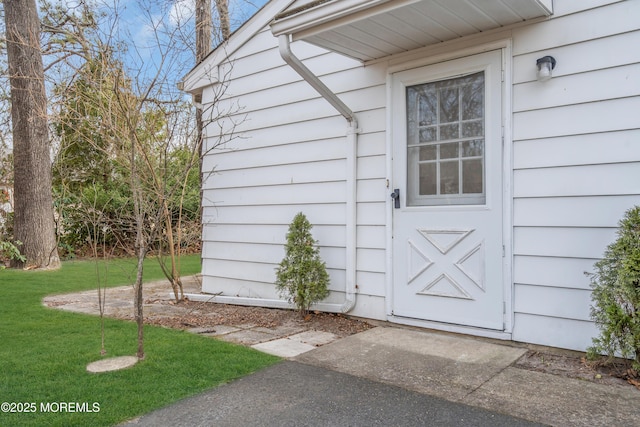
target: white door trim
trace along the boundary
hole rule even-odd
[[[387,108],[386,115],[386,143],[387,191],[389,195],[394,187],[393,176],[393,112],[391,106],[393,95],[393,74],[405,70],[498,49],[502,51],[503,70],[502,83],[502,112],[501,116],[503,140],[502,156],[503,226],[503,236],[505,256],[503,257],[504,321],[504,331],[493,331],[484,329],[438,323],[398,317],[393,315],[393,200],[388,196],[386,203],[386,251],[385,306],[387,320],[391,322],[461,333],[509,340],[512,336],[514,316],[513,301],[513,235],[512,214],[513,208],[512,185],[513,178],[512,157],[512,41],[507,39],[465,48],[416,61],[390,67],[387,72],[386,87]]]

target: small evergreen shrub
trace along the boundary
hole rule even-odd
[[[318,249],[311,233],[312,226],[303,213],[298,213],[291,223],[286,237],[285,256],[276,270],[276,287],[280,295],[296,306],[302,316],[306,315],[311,305],[327,297],[329,293],[328,286],[330,280],[324,263],[320,258]]]
[[[632,359],[632,368],[640,373],[640,206],[636,206],[626,212],[619,224],[617,240],[608,246],[602,259],[594,264],[595,272],[590,274],[593,304],[591,308],[591,316],[600,330],[600,336],[593,339],[593,346],[588,349],[589,358],[597,358],[601,354],[607,354],[610,358],[619,355],[626,359]]]

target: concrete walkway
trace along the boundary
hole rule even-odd
[[[549,425],[562,426],[640,426],[640,391],[632,387],[604,385],[516,368],[512,365],[526,350],[468,337],[394,328],[376,328],[341,340],[298,357],[298,361],[422,393]]]

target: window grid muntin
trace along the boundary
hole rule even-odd
[[[486,200],[486,182],[484,122],[486,113],[485,108],[485,86],[484,71],[442,81],[423,84],[407,87],[407,161],[418,159],[412,164],[408,164],[407,180],[413,179],[413,183],[408,182],[409,195],[407,205],[474,204],[484,204]],[[481,193],[465,193],[464,161],[480,160]],[[456,90],[457,121],[440,122],[442,109],[442,92]],[[457,193],[442,193],[442,163],[452,163],[457,162]],[[421,194],[422,183],[420,177],[421,165],[435,164],[436,168],[435,176],[436,180],[435,186],[436,194]],[[469,141],[482,141],[481,155],[463,156],[463,144]],[[470,101],[476,103],[475,108],[480,108],[480,115],[469,118],[463,100],[464,95],[470,96]],[[457,143],[458,156],[447,158],[441,158],[442,146]],[[443,126],[457,125],[457,138],[441,139]],[[435,146],[436,159],[421,160],[421,148]],[[428,95],[435,96],[435,108],[431,105],[431,113],[435,112],[435,120],[420,120],[424,116],[428,118],[434,114],[424,114],[423,107],[430,106]],[[478,123],[479,134],[471,136],[462,136],[465,132],[465,125]],[[436,140],[422,141],[423,131],[427,129],[435,130]],[[411,109],[411,90],[415,91],[415,108]],[[480,90],[479,100],[474,90]],[[469,173],[474,174],[479,171],[470,169]],[[466,88],[470,88],[471,92],[465,93]],[[416,117],[410,117],[412,111]],[[418,151],[412,155],[412,151]],[[411,129],[412,124],[416,127]]]

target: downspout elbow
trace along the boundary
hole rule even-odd
[[[288,34],[278,36],[280,54],[284,61],[292,68],[306,81],[342,115],[351,123],[355,123],[356,119],[355,114],[309,69],[294,55],[291,49]]]

